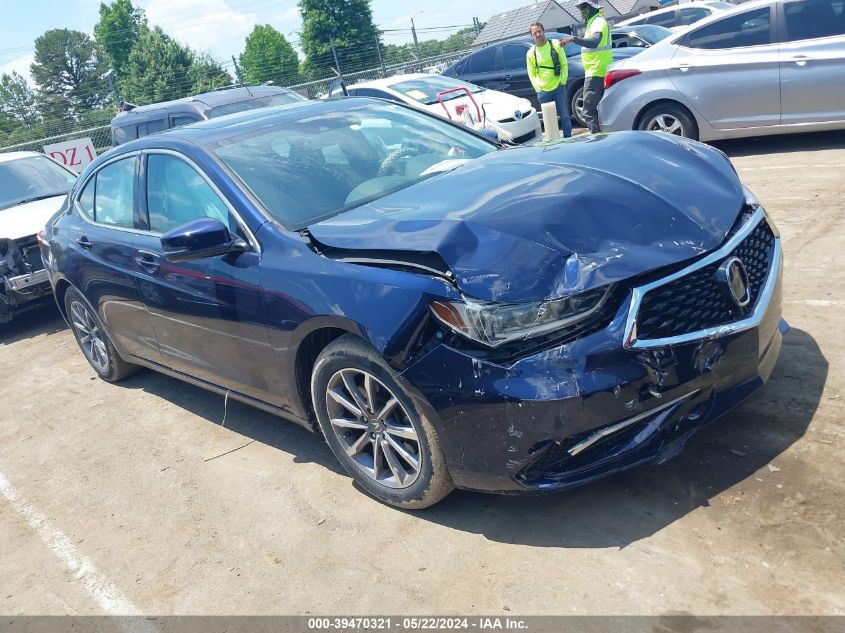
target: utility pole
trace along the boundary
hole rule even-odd
[[[341,80],[343,79],[342,73],[336,52],[334,41],[332,36],[330,36],[330,43],[337,73]]]
[[[479,36],[480,32],[480,21],[477,17],[473,17],[473,25],[476,37],[476,38]]]
[[[378,34],[375,37],[375,41],[380,65],[382,73],[382,77],[387,77],[386,68],[383,59],[381,51],[381,47],[380,38]]]
[[[117,89],[114,82],[114,70],[110,69],[105,73],[104,77],[108,81],[109,88],[116,106],[120,106],[120,101]]]
[[[417,35],[415,28],[414,17],[425,11],[419,11],[410,17],[412,29],[412,34],[417,61],[419,62],[421,58],[420,55],[418,40]]]
[[[243,87],[244,85],[242,74],[234,55],[232,55],[232,59],[237,80],[239,84]]]

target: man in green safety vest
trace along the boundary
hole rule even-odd
[[[546,39],[543,24],[536,22],[530,25],[530,31],[534,44],[527,52],[526,61],[529,78],[541,104],[554,101],[564,137],[570,137],[572,133],[572,125],[568,105],[566,86],[568,75],[568,62],[563,46],[565,40],[554,42]]]
[[[586,24],[584,37],[576,37],[571,40],[582,46],[581,55],[585,73],[585,81],[583,90],[584,102],[584,119],[592,133],[600,132],[600,127],[597,108],[604,91],[604,80],[608,67],[613,62],[610,30],[607,22],[601,14],[598,0],[580,0],[577,5]]]

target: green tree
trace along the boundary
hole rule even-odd
[[[106,69],[103,59],[103,54],[96,42],[83,32],[66,29],[55,29],[46,32],[35,40],[35,56],[30,70],[38,89],[39,104],[45,117],[74,120],[85,110],[102,107],[108,100],[108,84],[102,77]]]
[[[205,55],[197,55],[189,48],[180,44],[157,26],[151,29],[143,26],[136,43],[129,55],[124,78],[118,84],[124,100],[140,105],[175,99],[230,84],[232,79],[218,64]]]
[[[289,85],[297,82],[299,71],[299,59],[292,46],[281,33],[270,25],[257,25],[246,39],[244,52],[239,57],[244,81],[248,84],[256,85],[272,80],[276,85]]]
[[[6,125],[19,125],[31,127],[37,123],[39,118],[36,106],[36,96],[24,77],[13,71],[11,75],[4,73],[0,78],[0,111],[6,120]]]
[[[319,75],[326,76],[331,75],[329,68],[335,66],[330,43],[333,38],[341,70],[346,73],[378,66],[378,54],[376,48],[379,32],[372,19],[372,13],[369,0],[300,0],[299,4],[303,19],[303,27],[300,42],[301,47],[307,58],[303,65],[303,70],[311,77]]]
[[[191,94],[197,94],[214,90],[233,83],[232,77],[224,70],[220,64],[207,55],[194,53],[192,63],[189,69],[189,75],[191,82]]]
[[[129,55],[142,30],[146,25],[146,18],[143,9],[134,7],[131,0],[114,0],[109,4],[101,3],[99,9],[100,20],[94,27],[95,36],[98,43],[106,54],[118,79],[123,78],[128,62]]]

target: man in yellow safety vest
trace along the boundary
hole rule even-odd
[[[598,0],[580,0],[577,5],[586,24],[584,37],[576,37],[571,40],[582,46],[581,56],[585,74],[585,81],[583,90],[584,102],[584,119],[592,133],[600,132],[600,127],[597,108],[604,91],[604,80],[608,67],[613,62],[610,30],[607,22],[601,14],[601,9]],[[568,37],[563,43],[569,41]]]
[[[536,92],[540,103],[555,102],[561,129],[565,137],[570,137],[572,132],[572,125],[568,105],[566,86],[568,75],[568,64],[563,45],[565,40],[552,41],[546,39],[543,24],[536,22],[530,25],[530,33],[534,42],[526,54],[526,61],[529,78]]]

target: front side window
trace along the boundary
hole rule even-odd
[[[845,2],[841,0],[801,0],[784,4],[784,12],[787,32],[786,41],[795,41],[835,36],[845,34]]]
[[[134,203],[135,157],[131,157],[108,164],[99,170],[93,178],[89,180],[79,199],[79,203],[88,216],[98,223],[127,228],[134,228]]]
[[[226,225],[233,234],[237,233],[237,223],[230,213],[226,205],[213,189],[195,169],[180,158],[166,154],[150,154],[147,159],[146,180],[146,191],[150,228],[152,232],[164,233],[191,221],[206,217],[217,219]]]
[[[74,176],[51,160],[43,156],[31,156],[8,161],[0,162],[0,211],[33,201],[66,194],[75,180]]]
[[[524,46],[513,44],[502,46],[503,66],[504,70],[527,70],[526,57],[526,53],[528,49]]]
[[[763,45],[771,43],[770,14],[770,8],[766,7],[758,10],[744,12],[737,15],[733,15],[709,24],[694,31],[689,36],[689,47],[701,49],[722,49]]]
[[[407,107],[386,103],[355,102],[355,106],[310,116],[219,141],[211,149],[231,169],[262,203],[267,210],[287,228],[297,231],[313,223],[398,191],[418,182],[462,166],[476,158],[496,150],[495,145],[457,126]]]
[[[175,128],[176,127],[187,125],[198,121],[197,117],[187,116],[177,116],[179,115],[171,117],[171,127]]]

